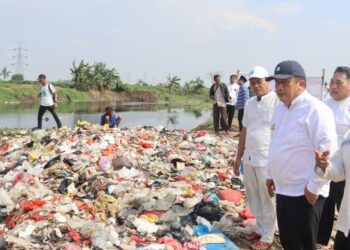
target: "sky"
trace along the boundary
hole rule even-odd
[[[14,74],[16,58],[14,49],[19,41],[25,41],[22,46],[28,50],[24,51],[25,61],[28,65],[24,67],[25,78],[34,80],[41,73],[45,73],[50,81],[71,79],[70,68],[73,61],[104,62],[111,68],[116,68],[123,81],[131,83],[141,79],[150,83],[164,82],[169,74],[179,76],[183,82],[200,77],[209,85],[211,81],[210,76],[214,73],[223,74],[223,80],[227,82],[230,75],[238,71],[248,72],[251,67],[259,65],[265,67],[272,75],[275,65],[284,60],[297,60],[304,66],[307,76],[321,76],[322,68],[326,68],[326,79],[330,78],[337,65],[350,65],[349,56],[350,33],[348,25],[350,24],[350,1],[310,1],[244,0],[84,0],[0,0],[0,69],[7,66]]]

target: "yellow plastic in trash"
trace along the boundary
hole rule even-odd
[[[32,161],[36,160],[38,157],[38,153],[34,151],[31,151],[28,156],[29,160]]]

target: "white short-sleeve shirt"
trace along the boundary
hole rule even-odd
[[[40,105],[43,106],[52,106],[54,105],[53,96],[50,91],[49,89],[49,85],[52,92],[54,94],[56,93],[56,89],[55,88],[52,84],[46,83],[46,85],[45,86],[41,85],[41,94]]]
[[[243,118],[243,126],[247,128],[246,140],[245,145],[245,149],[243,157],[243,163],[258,167],[265,167],[267,163],[269,146],[271,134],[271,122],[274,111],[277,104],[279,100],[275,92],[271,91],[267,95],[263,96],[259,102],[255,96],[248,100],[245,106],[245,110]]]

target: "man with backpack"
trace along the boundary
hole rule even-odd
[[[38,113],[38,124],[37,128],[40,129],[42,128],[42,118],[45,113],[47,110],[51,113],[55,120],[58,128],[61,128],[62,126],[61,122],[55,110],[57,108],[58,102],[57,92],[53,85],[47,82],[46,77],[44,74],[40,74],[38,78],[38,79],[40,83],[41,87],[39,95],[40,101],[40,105]]]

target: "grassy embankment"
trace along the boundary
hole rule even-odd
[[[128,84],[125,91],[118,92],[112,91],[103,91],[105,92],[91,91],[85,92],[79,91],[66,84],[54,83],[55,87],[57,88],[60,102],[88,102],[111,101],[121,101],[125,102],[129,101],[142,102],[155,102],[168,103],[172,105],[185,105],[209,107],[210,105],[210,101],[208,97],[208,91],[204,89],[201,94],[192,96],[183,94],[177,94],[169,93],[168,88],[158,86],[134,84]],[[38,83],[32,83],[28,82],[19,84],[11,82],[0,82],[0,103],[30,103],[37,102],[38,98],[39,88]]]

